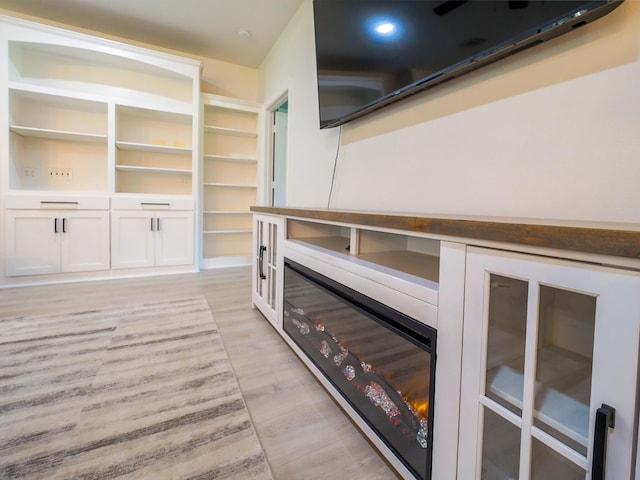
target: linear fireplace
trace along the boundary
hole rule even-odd
[[[406,467],[419,479],[431,479],[435,370],[436,330],[289,259],[285,259],[283,329],[342,396]]]

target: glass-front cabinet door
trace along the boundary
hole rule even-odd
[[[253,303],[275,327],[281,327],[278,313],[279,309],[278,300],[282,296],[277,294],[282,288],[282,280],[278,272],[278,267],[282,265],[281,251],[279,252],[280,243],[283,236],[283,220],[279,218],[258,215],[254,215],[253,230],[253,277],[252,281],[253,289]]]
[[[640,280],[638,273],[586,264],[470,247],[467,260],[463,346],[462,400],[458,479],[497,479],[574,480],[633,479],[638,418],[636,405],[640,311]]]

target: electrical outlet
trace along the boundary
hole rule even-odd
[[[29,167],[24,167],[23,170],[23,177],[34,177],[36,176],[36,172],[35,168]]]
[[[55,179],[63,179],[69,181],[73,179],[73,173],[72,169],[68,168],[49,168],[47,171],[49,177]]]

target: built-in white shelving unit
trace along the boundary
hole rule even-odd
[[[202,268],[249,264],[251,257],[251,245],[252,217],[249,209],[257,200],[257,191],[258,167],[260,156],[260,133],[262,110],[260,105],[238,100],[202,93],[203,145],[202,174]]]
[[[21,283],[21,277],[58,271],[63,276],[65,268],[36,268],[19,252],[26,236],[32,235],[29,218],[40,218],[39,228],[44,232],[53,227],[52,241],[64,243],[67,227],[81,222],[78,211],[91,210],[102,213],[89,216],[101,225],[93,230],[99,236],[82,248],[91,250],[93,244],[113,255],[113,243],[109,241],[109,225],[119,204],[113,200],[121,197],[130,213],[134,204],[143,212],[143,205],[153,205],[153,219],[163,219],[162,209],[180,211],[182,225],[190,229],[186,237],[181,237],[185,245],[174,245],[176,254],[171,262],[159,261],[153,265],[188,265],[191,270],[197,268],[195,252],[199,242],[194,231],[196,203],[199,191],[200,116],[200,62],[0,15],[0,60],[3,64],[0,86],[8,108],[1,112],[3,129],[0,133],[0,192],[3,198],[2,213],[5,234],[0,245],[5,266],[0,279]],[[112,270],[115,259],[106,259],[73,267],[77,270]],[[52,215],[35,215],[40,209],[56,209]],[[34,214],[16,214],[8,210],[33,210]]]

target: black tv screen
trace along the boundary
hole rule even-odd
[[[619,5],[623,0],[609,1],[535,1],[373,0],[313,0],[318,92],[321,128],[337,126],[413,94],[577,28],[608,13]]]

